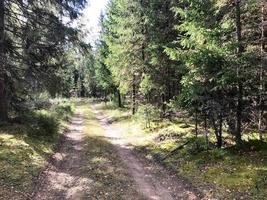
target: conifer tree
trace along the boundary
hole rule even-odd
[[[68,26],[63,22],[62,17],[65,16],[72,20],[77,18],[81,9],[83,8],[86,2],[85,0],[62,0],[51,1],[47,0],[43,1],[18,1],[0,0],[0,7],[1,12],[0,17],[0,77],[0,121],[6,121],[9,108],[19,106],[21,101],[29,95],[29,91],[42,87],[46,87],[49,79],[53,77],[58,69],[63,66],[61,58],[69,43],[79,43],[78,31]]]

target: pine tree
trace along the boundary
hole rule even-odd
[[[108,9],[107,18],[107,33],[105,37],[105,41],[108,46],[110,53],[107,58],[105,63],[108,67],[114,76],[114,80],[123,94],[131,93],[132,99],[132,113],[135,114],[137,106],[137,98],[139,89],[139,85],[142,72],[144,68],[143,50],[144,46],[144,40],[145,40],[143,32],[144,26],[144,21],[142,13],[141,6],[140,2],[136,1],[127,1],[129,0],[117,1],[116,0],[111,2]]]
[[[27,97],[30,91],[42,87],[46,87],[47,80],[51,78],[62,65],[60,59],[64,53],[68,43],[79,43],[78,31],[65,25],[62,20],[63,14],[72,20],[78,17],[80,9],[84,7],[86,0],[54,1],[13,1],[1,0],[0,5],[1,12],[0,17],[0,55],[1,59],[0,68],[1,84],[0,99],[0,121],[7,121],[8,109],[11,107],[18,107],[20,102]]]

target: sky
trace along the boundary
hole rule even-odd
[[[86,40],[92,44],[98,39],[99,35],[100,28],[99,23],[99,19],[101,12],[105,12],[105,9],[107,4],[109,0],[89,0],[89,2],[85,9],[84,9],[82,18],[81,19],[81,23],[84,25],[83,28],[84,29],[89,32],[88,38]]]

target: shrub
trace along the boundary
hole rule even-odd
[[[223,149],[215,149],[211,151],[210,152],[210,159],[215,161],[220,160],[222,160],[226,158],[229,153],[225,150]]]
[[[39,112],[37,113],[33,113],[26,115],[26,118],[25,118],[27,126],[28,126],[28,134],[31,136],[54,136],[58,133],[59,129],[59,123],[56,119],[55,117],[50,114]]]
[[[73,113],[73,110],[71,105],[67,104],[61,104],[63,105],[58,104],[60,105],[56,105],[54,109],[55,114],[57,118],[61,119],[66,121],[69,120],[69,119]]]
[[[189,141],[188,145],[186,145],[187,152],[191,154],[197,154],[202,152],[203,151],[207,151],[209,148],[209,144],[210,146],[209,142],[207,145],[205,138],[204,137],[200,137],[196,138],[197,137],[190,137],[192,138],[188,138],[188,143]]]
[[[152,122],[160,118],[161,112],[157,107],[150,104],[146,104],[139,107],[137,112],[135,116],[135,119],[140,122],[146,127],[144,128],[150,128],[151,126],[151,122]]]
[[[50,100],[38,100],[34,102],[34,108],[39,110],[44,109],[48,109],[52,106],[51,102],[48,101]]]

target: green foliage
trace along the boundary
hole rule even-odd
[[[56,118],[59,119],[66,121],[68,121],[73,114],[73,108],[71,104],[61,104],[59,105],[54,107],[54,110]]]
[[[148,75],[144,75],[142,80],[140,84],[140,92],[144,95],[148,95],[152,90],[156,88],[152,80],[151,81],[151,76]]]
[[[151,123],[159,119],[161,115],[161,112],[157,107],[150,104],[145,104],[147,105],[143,105],[138,108],[138,112],[136,113],[135,118],[137,121],[142,123],[145,127],[145,128],[149,128],[151,127]]]
[[[226,151],[221,149],[216,149],[212,151],[211,154],[211,160],[216,161],[225,159],[229,154],[230,153]]]
[[[210,0],[206,1],[190,0],[184,0],[176,6],[171,9],[180,20],[175,27],[179,36],[175,41],[175,46],[171,48],[167,47],[165,51],[171,59],[179,62],[186,68],[180,82],[181,86],[181,92],[177,98],[179,107],[187,110],[191,114],[200,115],[198,120],[203,122],[206,119],[206,125],[213,128],[217,139],[218,146],[221,146],[222,130],[223,123],[228,124],[224,127],[228,129],[229,133],[235,135],[238,143],[242,130],[238,129],[243,122],[245,122],[251,125],[255,122],[249,120],[249,116],[244,111],[252,113],[257,113],[259,112],[251,101],[244,99],[253,99],[253,95],[255,91],[261,88],[260,84],[255,79],[257,73],[260,69],[259,67],[260,61],[256,59],[259,55],[256,49],[251,44],[255,43],[256,37],[251,35],[250,29],[253,23],[249,16],[255,16],[254,21],[260,20],[260,16],[255,13],[255,9],[260,10],[255,1],[246,2],[245,4],[240,5],[242,19],[236,19],[238,8],[226,1]],[[240,31],[242,44],[231,36],[237,33],[237,29],[238,23],[243,24]],[[238,48],[242,51],[238,56],[236,52]],[[251,86],[252,82],[259,85]],[[253,32],[257,35],[257,30]],[[254,60],[254,65],[250,62]],[[255,99],[254,103],[259,101]],[[248,19],[243,22],[244,18]],[[254,119],[258,117],[254,115]]]
[[[62,101],[63,100],[52,101],[42,100],[44,101],[39,100],[32,109],[35,109],[35,111],[24,111],[27,113],[22,114],[15,119],[19,121],[19,122],[27,126],[28,130],[27,135],[37,137],[51,137],[51,140],[52,139],[57,136],[60,127],[59,124],[62,121],[68,121],[73,114],[73,107],[71,103]]]
[[[78,18],[79,14],[84,7],[87,1],[83,0],[51,1],[44,1],[37,0],[35,1],[5,1],[0,12],[5,14],[0,19],[3,29],[0,33],[0,41],[4,40],[4,45],[0,46],[1,62],[0,67],[2,71],[1,74],[1,79],[4,79],[6,95],[3,101],[7,101],[7,107],[16,111],[21,108],[21,102],[31,100],[31,97],[42,92],[47,92],[53,97],[63,93],[62,88],[64,88],[66,83],[64,79],[69,66],[73,64],[67,53],[69,49],[74,47],[81,49],[88,46],[81,42],[81,37],[78,29],[71,27],[69,24],[62,21],[63,16],[71,21]]]
[[[96,56],[96,60],[95,64],[96,76],[97,84],[103,89],[105,93],[109,94],[114,87],[115,87],[115,83],[114,78],[111,73],[110,68],[107,66],[106,61],[110,53],[109,50],[108,46],[105,40],[105,35],[107,34],[108,30],[107,23],[103,15],[101,15],[100,20],[100,24],[102,29],[100,38],[97,44]]]
[[[103,34],[104,41],[108,48],[108,53],[104,63],[105,63],[112,74],[116,85],[118,85],[120,90],[124,94],[128,92],[132,83],[134,74],[140,73],[140,70],[144,67],[144,62],[141,55],[142,47],[144,40],[143,34],[141,30],[144,23],[143,20],[141,6],[139,2],[126,0],[120,1],[114,0],[116,1],[111,1],[108,7],[107,18],[105,22],[104,21],[106,31]],[[138,83],[141,80],[137,79]],[[129,17],[132,20],[128,20]]]
[[[47,137],[49,136],[54,137],[57,133],[58,135],[59,127],[59,123],[56,119],[55,117],[50,114],[39,112],[41,113],[32,113],[25,116],[26,123],[28,124],[29,128],[28,134],[31,136],[38,137],[43,137],[43,136]]]
[[[260,37],[261,12],[259,1],[255,0],[234,3],[228,1],[212,0],[201,1],[197,0],[165,1],[160,0],[142,1],[114,0],[108,5],[107,14],[102,20],[102,27],[101,42],[97,50],[99,60],[98,67],[101,87],[113,86],[120,89],[133,106],[137,104],[138,110],[134,119],[145,127],[154,127],[146,131],[155,130],[156,141],[150,141],[144,145],[160,154],[172,151],[176,147],[187,141],[191,141],[167,160],[173,166],[179,166],[178,171],[194,180],[206,181],[215,187],[218,194],[211,194],[210,198],[215,197],[219,199],[226,196],[225,190],[233,191],[232,199],[237,193],[239,198],[258,198],[255,189],[260,185],[259,199],[266,193],[263,188],[256,180],[258,177],[263,183],[267,182],[258,175],[258,170],[267,162],[256,159],[256,163],[251,163],[247,157],[254,158],[241,152],[254,152],[259,158],[266,154],[255,151],[259,149],[266,151],[264,136],[261,142],[247,142],[247,134],[252,131],[256,134],[266,132],[266,107],[263,102],[266,91],[265,61],[259,45]],[[170,130],[166,127],[182,114],[186,124],[178,122]],[[117,120],[121,119],[117,116],[122,112],[111,111]],[[137,128],[130,127],[128,132],[135,134]],[[131,120],[120,122],[125,128]],[[198,137],[192,137],[192,132],[197,133]],[[244,139],[243,145],[238,147],[233,144],[241,144]],[[263,169],[259,174],[266,176]],[[160,116],[165,120],[158,120]]]

